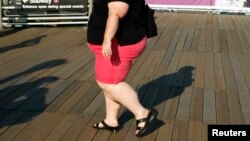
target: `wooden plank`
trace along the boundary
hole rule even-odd
[[[220,45],[219,36],[219,32],[218,28],[214,28],[216,29],[213,29],[212,35],[213,39],[212,38],[213,42],[212,40],[213,44],[212,42],[213,49],[213,52],[220,52]]]
[[[202,141],[208,141],[208,125],[205,123],[203,123],[203,127],[202,131],[203,131]]]
[[[230,122],[230,117],[228,112],[229,110],[228,111],[227,96],[225,90],[218,90],[215,92],[216,98],[216,112],[217,120],[217,124],[229,124]]]
[[[50,54],[53,54],[53,50],[57,49],[55,48],[49,49],[50,52],[47,51],[49,50],[44,50],[45,48],[41,47],[44,45],[45,47],[49,46],[49,42],[45,42],[44,44],[42,43],[39,45],[38,45],[36,50],[33,50],[32,54],[25,55],[27,54],[25,51],[24,55],[28,57],[25,57],[18,59],[13,62],[11,62],[5,66],[1,72],[5,71],[3,70],[10,70],[6,72],[10,75],[13,74],[17,73],[16,72],[16,71],[21,70],[25,67],[23,66],[29,67],[27,66],[32,66],[35,59],[36,60],[40,58],[43,58],[45,53],[46,53],[47,56],[50,56]],[[13,71],[13,63],[16,63],[18,64],[15,64],[15,68]],[[54,44],[56,45],[58,44],[60,47],[60,43],[63,43],[61,42],[59,42]],[[32,55],[32,59],[28,59],[30,55]],[[63,38],[63,36],[58,36],[61,38]],[[24,63],[24,59],[26,60]],[[59,46],[55,46],[57,47]],[[5,75],[7,75],[6,73]]]
[[[216,102],[215,93],[213,89],[205,89],[204,92],[204,96],[203,111],[203,122],[210,124],[216,124],[216,106],[217,102],[216,104],[215,100]]]
[[[230,60],[228,55],[224,55],[223,53],[222,58],[223,66],[225,77],[225,79],[227,91],[226,90],[228,100],[228,104],[230,117],[231,123],[242,123],[244,122],[242,113],[240,104],[237,90],[236,83],[233,71]]]
[[[81,134],[82,130],[84,130],[87,124],[92,117],[100,107],[101,106],[103,105],[104,101],[104,99],[103,94],[99,93],[98,95],[89,105],[84,111],[85,112],[81,113],[77,120],[72,124],[72,125],[65,133],[61,138],[60,140],[63,140],[68,141],[72,140],[72,141],[77,139],[77,137]]]
[[[226,87],[223,68],[222,60],[221,55],[220,53],[215,53],[213,57],[214,57],[213,61],[214,75],[214,84],[216,89],[226,89]]]
[[[156,43],[155,44],[149,43],[151,42],[147,43],[147,45],[146,49],[148,49],[148,48],[156,50],[161,48],[161,46],[165,45],[164,42],[164,41],[170,32],[170,29],[169,28],[166,28],[162,29],[162,32],[159,36],[158,40],[154,42]],[[156,40],[155,37],[154,39]]]
[[[63,105],[62,104],[58,110],[63,113],[68,113],[73,106],[74,108],[74,105],[78,103],[81,98],[85,96],[92,86],[92,83],[86,82],[70,97]],[[48,111],[46,110],[50,111],[50,108],[49,108],[44,111]]]
[[[201,29],[199,41],[198,50],[199,52],[203,52],[206,51],[206,40],[207,36],[206,38],[207,32],[207,30],[205,29]]]
[[[232,66],[233,71],[235,78],[236,84],[239,94],[249,93],[249,92],[245,79],[244,73],[242,71],[239,61],[237,56],[233,54],[230,54],[230,58]],[[244,106],[242,105],[243,107],[241,108],[244,108]]]
[[[99,116],[93,116],[89,122],[88,123],[84,130],[82,130],[81,134],[77,137],[76,141],[84,141],[82,140],[86,141],[90,141],[94,138],[95,134],[99,131],[97,130],[92,127],[93,125],[94,124],[102,120],[103,120],[103,118]]]
[[[235,41],[233,39],[232,35],[231,30],[227,30],[225,31],[226,33],[226,37],[227,43],[228,53],[236,53],[236,48],[234,46]]]
[[[166,50],[171,47],[170,46],[172,43],[172,49],[174,49],[177,42],[176,39],[173,41],[172,41],[176,35],[178,37],[180,34],[180,29],[178,30],[178,28],[176,27],[170,27],[172,28],[168,27],[170,28],[170,32],[169,33],[164,40],[163,43],[164,46],[160,46],[162,47],[158,49]],[[178,31],[177,33],[177,29]]]
[[[165,52],[163,51],[152,51],[152,53],[153,53],[157,56],[153,59],[155,60],[152,60],[152,64],[150,65],[148,69],[145,73],[143,77],[141,82],[142,84],[147,83],[152,83],[149,81],[154,81],[153,79],[160,65],[165,54]]]
[[[150,66],[155,58],[156,58],[157,54],[153,53],[150,53],[147,58],[143,64],[144,65],[141,65],[137,72],[133,78],[132,80],[131,78],[130,84],[133,86],[139,85],[137,84],[141,81],[145,74],[148,69],[149,69],[148,66]]]
[[[135,125],[132,125],[132,121],[133,121],[131,118],[130,120],[126,120],[125,119],[126,123],[124,123],[123,128],[121,130],[120,129],[118,133],[112,133],[108,140],[109,141],[110,141],[125,140],[127,133],[131,130],[130,127]],[[123,123],[124,122],[123,119],[119,119],[120,120],[118,121]]]
[[[176,120],[181,121],[187,121],[188,123],[189,117],[191,104],[192,88],[183,88],[184,90],[180,96],[179,105],[178,104],[178,109],[176,117]]]
[[[9,77],[3,80],[5,83],[0,87],[6,87],[12,84],[20,79],[21,80],[25,75],[29,76],[29,72],[30,73],[32,73],[34,71],[39,71],[35,73],[37,73],[38,74],[42,72],[40,71],[44,71],[43,68],[48,67],[52,67],[53,65],[53,64],[49,64],[53,62],[53,61],[47,60],[49,61],[44,63],[43,63],[40,62],[42,61],[35,61],[31,62],[30,59],[26,61],[25,62],[25,63],[30,65],[31,64],[38,63],[38,62],[42,64],[35,65],[37,66],[30,67],[32,68],[30,69],[28,69],[15,75]],[[62,50],[63,52],[62,48],[59,53],[59,50],[58,52],[57,50],[57,54],[53,56],[54,58],[55,57],[61,54],[62,53],[60,53]],[[60,61],[59,59],[58,61],[54,61],[55,63],[56,63],[58,64],[54,64],[55,65],[59,65]],[[46,54],[46,56],[49,56],[49,54],[49,53],[53,52],[53,49],[50,49],[51,52],[50,52]],[[22,63],[20,63],[16,62],[16,63],[21,64],[24,66],[26,66]],[[33,75],[31,75],[30,74],[31,78],[36,75],[31,74]],[[6,81],[10,81],[8,80],[13,80],[9,83],[10,82],[6,83]],[[52,59],[51,56],[47,58],[50,59]],[[61,58],[61,63],[63,63],[63,61]],[[39,56],[42,56],[40,53]],[[33,59],[31,60],[34,60],[34,56]],[[41,51],[44,52],[46,51]],[[69,50],[68,48],[67,50]]]
[[[28,140],[39,128],[40,127],[52,116],[52,113],[48,113],[44,112],[43,113],[36,115],[38,116],[32,117],[32,119],[18,134],[12,139],[13,141]]]
[[[87,79],[90,78],[94,73],[94,69],[95,63],[94,58],[90,57],[93,58],[88,62],[84,62],[83,64],[85,65],[81,66],[81,67],[78,71],[74,73],[68,78],[66,79],[71,79],[83,81],[89,80]],[[90,69],[91,71],[91,72],[89,71]]]
[[[230,28],[227,18],[229,17],[226,15],[222,15],[221,17],[224,25],[223,25],[225,30],[230,30]]]
[[[170,87],[160,86],[158,87],[159,89],[157,93],[156,97],[154,101],[153,106],[157,111],[158,113],[158,117],[161,118],[164,112],[165,107],[169,97],[170,89],[171,91]]]
[[[223,19],[222,21],[223,15],[219,15],[217,16],[216,16],[218,20],[218,25],[219,29],[225,29],[224,26]]]
[[[66,115],[58,112],[59,113],[54,113],[41,127],[27,140],[30,141],[35,141],[33,140],[39,141],[43,141],[56,127],[62,120]]]
[[[194,35],[192,43],[190,50],[193,51],[197,51],[199,47],[199,42],[200,38],[201,30],[197,28],[195,28],[194,33]]]
[[[77,47],[77,49],[70,49],[69,47],[69,50],[67,50],[58,56],[60,58],[64,58],[62,59],[66,62],[65,63],[69,62],[70,59],[71,61],[73,57],[74,58],[76,53],[80,51]],[[58,66],[55,66],[51,68],[47,69],[42,73],[37,76],[38,77],[42,77],[40,78],[45,77],[52,75],[54,75],[54,73],[58,71],[59,68],[60,70],[62,66],[60,65],[56,65]]]
[[[217,23],[219,23],[218,19],[218,15],[213,15],[212,18],[213,18],[212,23],[213,21],[212,25],[213,29],[218,29],[219,28],[219,24]]]
[[[19,86],[19,85],[10,87],[5,91],[2,92],[0,103],[0,107],[2,107],[2,108],[6,106],[11,103],[14,103],[16,104],[15,105],[19,104],[16,102],[16,103],[13,101],[17,98],[23,95],[28,91],[32,91],[32,87],[34,90],[34,87],[42,82],[41,78],[40,80],[38,80],[31,82],[26,83],[22,85],[22,84]],[[16,90],[15,91],[16,87],[22,87],[20,88]]]
[[[76,103],[72,109],[71,109],[69,113],[73,114],[82,113],[91,102],[96,96],[100,91],[100,88],[95,85],[93,85],[88,91],[86,95],[79,100],[77,104]]]
[[[128,81],[132,80],[133,79],[135,75],[138,71],[141,66],[142,65],[143,65],[146,58],[148,57],[149,51],[144,51],[133,63],[133,65],[126,79]]]
[[[46,109],[46,111],[54,112],[58,109],[73,95],[79,88],[80,87],[85,83],[81,81],[75,81],[61,93],[56,93],[52,92],[46,97],[46,101],[44,102],[45,104],[44,106],[40,107],[41,103],[40,105],[38,104],[34,105],[35,107],[33,108],[38,109],[44,109],[46,104],[47,105],[49,106]],[[53,96],[53,97],[51,96],[52,94]],[[38,107],[35,106],[37,105]],[[57,94],[57,98],[56,96]]]
[[[248,88],[250,88],[250,73],[249,72],[250,68],[249,63],[247,59],[247,55],[238,55],[239,62],[242,69],[243,75],[247,84]]]
[[[13,112],[6,117],[5,119],[0,122],[0,134],[2,134],[13,124],[26,113],[23,111],[15,111]]]
[[[99,140],[107,141],[109,138],[111,134],[110,131],[101,131],[97,132],[97,133],[91,141],[101,141]]]
[[[174,120],[176,117],[177,111],[178,109],[179,97],[180,99],[179,95],[181,94],[182,90],[181,88],[173,87],[172,87],[168,97],[164,112],[162,118],[164,120]]]
[[[178,64],[181,57],[181,52],[175,52],[175,53],[170,63],[167,71],[166,74],[168,77],[165,77],[163,82],[161,83],[164,85],[169,86],[173,86],[173,82],[175,74],[177,70]]]
[[[243,30],[239,30],[241,31],[238,31],[239,36],[242,47],[242,49],[245,55],[246,54],[250,52],[250,50],[249,46],[247,40],[247,39],[245,35]]]
[[[45,139],[45,141],[56,141],[61,139],[61,138],[67,130],[74,122],[79,116],[80,115],[69,114],[65,116],[62,120],[56,127]]]
[[[20,99],[25,98],[25,99],[22,104],[23,105],[16,105],[18,106],[17,109],[22,110],[27,110],[32,109],[34,104],[35,104],[39,101],[40,101],[44,102],[41,104],[44,105],[45,97],[46,99],[45,95],[49,90],[50,86],[52,88],[56,87],[56,85],[62,81],[56,81],[52,79],[54,78],[47,78],[49,79],[44,79],[44,81],[35,87],[34,88],[32,91],[30,91],[27,93],[22,97],[20,97]],[[14,106],[16,106],[15,102],[14,104],[13,102]],[[39,90],[40,85],[41,87]],[[46,88],[43,88],[44,87]],[[26,96],[28,97],[25,97]]]
[[[189,56],[189,52],[182,52],[182,54],[178,65],[177,72],[175,72],[174,77],[172,84],[172,86],[176,86],[180,87],[183,86],[184,79],[187,72],[187,64],[186,66]]]
[[[192,41],[194,37],[194,32],[195,32],[194,28],[189,28],[191,29],[187,29],[187,33],[188,31],[186,39],[184,43],[183,51],[189,51],[192,45]]]
[[[203,103],[204,95],[203,97],[204,90],[199,88],[194,88],[192,92],[192,96],[191,107],[189,121],[198,122],[202,122],[203,120]]]
[[[235,41],[233,45],[234,45],[235,48],[237,53],[241,54],[245,53],[245,51],[244,47],[241,42],[241,40],[239,34],[237,30],[232,30],[232,36],[234,41]]]
[[[185,68],[185,75],[183,83],[183,87],[189,87],[193,88],[194,86],[195,77],[196,67],[195,69],[196,62],[197,52],[190,52],[189,59],[188,58],[187,66]]]
[[[26,113],[18,120],[8,128],[9,129],[5,131],[3,135],[0,136],[0,140],[5,141],[11,140],[12,139],[27,125],[34,116],[38,114],[39,113],[32,112],[28,112]]]
[[[175,50],[178,42],[181,35],[181,33],[183,29],[179,28],[178,27],[174,35],[172,40],[171,41],[169,45],[168,50]]]
[[[172,136],[174,128],[175,121],[173,120],[169,120],[165,121],[165,124],[160,128],[157,136],[156,141],[164,141],[162,140],[167,141],[172,141]]]
[[[11,112],[11,110],[1,109],[0,112],[0,121],[4,120]]]
[[[188,127],[187,141],[203,141],[203,124],[199,122],[189,122]]]
[[[214,70],[213,66],[214,68],[213,61],[214,63],[213,58],[213,53],[205,53],[205,88],[214,89],[215,87],[214,72]]]
[[[185,43],[188,32],[187,29],[183,29],[178,42],[176,47],[176,51],[182,51],[184,47],[184,43]]]
[[[226,88],[232,91],[237,91],[236,83],[234,75],[232,66],[230,60],[229,56],[225,54],[222,54],[222,60],[224,72],[226,85]]]
[[[185,141],[187,140],[188,128],[188,122],[179,121],[175,121],[175,123],[172,137],[172,141]]]
[[[78,117],[74,123],[73,123],[71,127],[69,127],[69,128],[61,138],[60,140],[63,141],[75,141],[80,134],[81,134],[82,130],[84,130],[86,126],[92,117],[92,115],[84,114],[85,115],[78,116]]]
[[[206,45],[205,51],[208,52],[213,52],[213,31],[212,27],[209,27],[206,31],[206,35],[207,33],[206,38],[206,44],[205,47]]]
[[[219,39],[220,49],[222,53],[227,53],[228,51],[228,45],[227,41],[228,41],[226,38],[226,34],[225,30],[219,30]]]
[[[196,63],[196,69],[195,76],[194,87],[197,88],[204,88],[205,86],[205,53],[203,52],[199,52],[198,54],[197,52]]]

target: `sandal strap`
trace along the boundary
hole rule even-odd
[[[107,124],[104,120],[100,122],[98,122],[103,124],[103,127],[111,127],[108,125]]]
[[[146,122],[147,121],[147,117],[145,118],[144,118],[136,120],[136,124],[138,125],[139,123]]]
[[[141,127],[137,126],[136,129],[136,130],[140,130],[144,127]]]

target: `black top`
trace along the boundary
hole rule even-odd
[[[129,4],[129,9],[127,14],[124,18],[120,20],[118,29],[115,36],[117,39],[120,45],[128,45],[133,44],[138,42],[146,36],[146,33],[143,20],[142,18],[143,12],[142,14],[143,8],[142,10],[145,1],[143,0],[94,0],[93,5],[93,10],[90,16],[89,22],[88,23],[87,40],[88,42],[93,44],[100,45],[103,43],[105,28],[106,28],[106,23],[108,15],[108,3],[110,2],[117,1],[121,1],[126,3]]]

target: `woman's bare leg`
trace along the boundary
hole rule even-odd
[[[105,84],[101,82],[97,81],[98,85],[105,91],[106,91],[105,96],[109,97],[112,101],[117,101],[117,103],[121,103],[123,105],[134,114],[135,118],[138,119],[144,118],[148,115],[149,111],[149,110],[143,107],[139,101],[137,93],[130,85],[125,82],[121,82],[117,84]],[[143,127],[145,123],[140,123],[139,126],[142,127]],[[109,107],[107,110],[112,109],[114,109]],[[113,116],[110,117],[114,117],[114,114]],[[112,115],[112,112],[111,113]]]
[[[104,91],[105,99],[106,115],[105,121],[108,125],[113,126],[113,127],[118,126],[118,118],[119,110],[121,106],[120,104],[114,101],[107,96],[108,94],[109,96],[108,92]]]

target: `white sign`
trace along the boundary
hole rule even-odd
[[[244,7],[246,0],[216,0],[215,2],[215,6],[226,7],[236,7],[241,8],[239,7]]]

